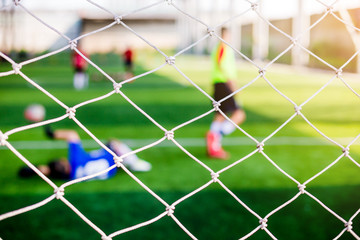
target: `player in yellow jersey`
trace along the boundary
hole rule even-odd
[[[221,41],[213,51],[211,56],[212,62],[211,78],[214,85],[214,97],[215,101],[219,101],[232,93],[235,89],[234,81],[237,74],[234,52],[230,47]],[[216,112],[213,120],[210,126],[210,130],[207,134],[206,138],[207,144],[207,153],[210,158],[227,159],[229,154],[223,150],[221,142],[223,136],[232,133],[236,128],[233,123],[225,119],[225,117],[218,112]],[[236,102],[233,96],[222,102],[221,101],[220,110],[226,114],[235,124],[239,125],[245,120],[246,116],[244,110]],[[229,33],[227,29],[223,27],[221,30],[221,36],[225,41],[229,41]]]

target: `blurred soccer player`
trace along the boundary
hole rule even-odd
[[[72,56],[72,64],[75,72],[74,75],[73,83],[74,87],[76,90],[80,90],[88,87],[88,76],[86,73],[87,66],[88,64],[86,60],[79,54],[75,51],[74,52]]]
[[[133,50],[129,47],[124,51],[123,55],[123,59],[125,70],[125,78],[127,79],[133,77],[134,73],[133,68],[133,61],[134,55]]]
[[[236,78],[236,66],[234,52],[230,47],[221,41],[212,52],[212,69],[211,76],[214,87],[214,97],[215,101],[219,101],[232,93],[235,89],[234,81]],[[225,117],[218,112],[216,112],[213,120],[210,126],[210,130],[207,134],[206,138],[207,144],[207,153],[210,158],[227,159],[229,154],[223,150],[221,141],[223,136],[231,133],[237,128],[234,124],[224,118]],[[233,96],[222,102],[219,109],[223,112],[237,125],[242,123],[246,117],[244,110],[236,102]],[[221,28],[221,38],[228,42],[230,36],[227,28]]]
[[[57,130],[53,131],[47,127],[46,132],[48,136],[54,139],[60,139],[68,141],[68,159],[64,158],[60,158],[52,161],[48,164],[44,165],[38,165],[37,168],[45,175],[57,179],[75,179],[88,176],[107,169],[114,164],[113,156],[103,148],[87,152],[83,149],[80,138],[77,132],[73,130]],[[146,172],[151,170],[151,164],[143,160],[138,158],[135,154],[131,154],[123,159],[123,163],[130,171],[139,172]],[[119,156],[132,151],[126,144],[114,139],[109,141],[107,145],[109,149],[110,149]],[[19,177],[29,177],[36,174],[33,170],[28,167],[25,167],[19,170]],[[115,168],[97,177],[97,179],[107,179],[115,175],[117,168]]]

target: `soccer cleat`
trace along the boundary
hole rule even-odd
[[[221,135],[213,132],[208,132],[206,137],[207,149],[207,153],[210,158],[223,159],[227,159],[229,156],[229,154],[225,151],[222,149],[221,142]]]
[[[137,172],[146,172],[150,171],[152,167],[150,163],[144,160],[140,159],[133,161],[129,164],[124,164],[130,171]]]
[[[208,156],[211,158],[226,160],[229,158],[229,154],[227,152],[222,149],[219,151],[208,153]]]

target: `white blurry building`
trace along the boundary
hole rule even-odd
[[[323,41],[330,41],[337,36],[327,36],[328,32],[324,29],[315,28],[310,31],[305,31],[317,19],[315,14],[323,14],[327,8],[326,4],[330,4],[335,1],[298,0],[170,0],[91,0],[105,9],[98,7],[86,0],[63,0],[59,1],[39,0],[21,0],[20,3],[33,14],[61,33],[73,39],[85,34],[90,34],[80,40],[81,47],[89,53],[98,52],[123,51],[125,47],[130,46],[136,48],[151,48],[150,43],[161,49],[184,49],[207,34],[208,28],[219,30],[219,26],[224,24],[232,30],[231,45],[255,59],[264,60],[274,51],[278,53],[291,44],[289,39],[263,21],[253,9],[261,13],[261,16],[273,23],[290,36],[301,36],[300,43],[307,48],[312,44]],[[21,50],[32,52],[40,52],[48,50],[56,50],[69,43],[56,32],[46,27],[21,7],[15,7],[11,0],[1,0],[0,11],[0,51]],[[292,63],[302,65],[307,63],[309,58],[308,54],[298,48],[293,48]],[[211,38],[204,41],[189,50],[193,53],[203,53],[209,51],[216,39]],[[360,0],[342,0],[335,3],[334,12],[340,8],[355,9],[360,7]],[[121,25],[117,25],[93,34],[88,33],[101,29],[114,21],[114,15],[123,16],[122,20],[131,30]],[[343,24],[341,32],[342,41],[348,42],[350,46],[355,47],[349,36],[344,41],[344,35],[348,34]],[[328,23],[328,28],[333,25]]]

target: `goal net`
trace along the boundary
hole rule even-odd
[[[359,100],[359,91],[346,76],[348,68],[353,72],[360,70],[357,66],[360,48],[359,43],[360,30],[358,16],[360,5],[357,1],[340,0],[334,1],[317,0],[301,1],[260,1],[242,0],[214,1],[176,0],[142,1],[59,1],[48,3],[30,0],[5,1],[0,7],[1,35],[0,58],[12,68],[0,71],[0,81],[16,74],[35,91],[46,96],[63,110],[63,114],[53,118],[11,129],[5,129],[0,124],[0,144],[3,151],[9,151],[34,171],[47,184],[54,190],[48,197],[34,204],[6,212],[0,211],[0,222],[45,206],[53,202],[61,202],[98,233],[101,240],[109,240],[128,232],[137,230],[169,217],[192,239],[199,239],[177,216],[177,206],[213,185],[218,185],[234,199],[234,203],[248,212],[258,221],[258,225],[239,239],[251,239],[258,231],[263,231],[272,239],[279,238],[271,230],[272,216],[286,209],[302,196],[309,198],[335,219],[342,229],[333,239],[340,239],[345,236],[360,240],[360,229],[353,224],[360,212],[359,204],[349,219],[328,207],[326,199],[316,197],[307,186],[344,159],[351,161],[353,167],[359,174],[359,155],[352,152],[350,148],[358,144],[360,132],[345,143],[323,132],[319,126],[311,120],[303,109],[325,91],[333,82],[338,81],[347,89],[348,94]],[[114,158],[114,164],[106,170],[60,184],[43,174],[36,166],[34,160],[23,155],[19,150],[20,146],[12,143],[12,135],[28,130],[62,122],[71,121],[100,147],[109,152]],[[69,187],[98,177],[116,168],[121,169],[163,206],[163,213],[129,227],[110,232],[105,232],[75,205],[66,198]],[[140,106],[123,90],[133,82],[158,71],[168,66],[181,77],[181,81],[203,95],[209,103],[207,111],[172,128],[168,128]],[[168,202],[123,164],[123,159],[130,155],[144,152],[168,142],[172,143],[197,165],[209,173],[207,182],[173,202]],[[117,155],[77,117],[77,112],[83,108],[114,97],[125,101],[163,133],[163,136],[122,155]],[[79,54],[94,71],[94,75],[99,76],[108,83],[110,90],[101,96],[87,99],[73,106],[59,99],[46,87],[46,83],[39,82],[28,75],[25,71],[30,64],[45,60],[67,51]],[[295,118],[301,118],[319,137],[338,149],[338,156],[315,174],[303,181],[294,176],[293,171],[283,167],[267,153],[267,147],[281,130],[292,124]],[[245,199],[237,195],[222,179],[222,175],[242,164],[256,155],[262,155],[274,169],[291,182],[292,188],[296,190],[292,197],[284,201],[270,212],[260,213]],[[249,143],[252,149],[218,171],[188,148],[188,144],[176,135],[185,127],[196,124],[201,119],[209,118],[217,112],[224,116]],[[260,138],[235,123],[219,108],[224,101],[255,86],[260,81],[265,81],[275,93],[293,108],[293,112],[267,136]],[[178,58],[190,54],[207,54],[216,42],[222,42],[231,48],[242,65],[252,68],[252,78],[247,77],[244,83],[232,93],[217,102],[195,75],[190,77],[177,62]],[[124,39],[140,49],[146,48],[162,57],[162,62],[152,61],[150,70],[145,70],[139,74],[114,76],[90,58],[87,53],[118,51],[124,51],[124,44],[118,44]],[[306,66],[322,67],[330,76],[319,89],[300,102],[296,97],[290,96],[276,85],[276,74],[271,76],[271,70],[290,58],[287,63],[297,67],[293,72],[308,71]],[[341,34],[348,34],[353,50],[351,55],[338,66],[315,48],[310,47],[312,32],[329,17],[342,28]],[[77,12],[69,17],[60,16],[62,26],[37,9],[43,7]],[[10,52],[23,49],[44,53],[23,58],[14,57]],[[229,25],[235,36],[230,42],[221,38],[220,29]],[[325,37],[340,39],[336,28]],[[287,21],[281,22],[278,14],[287,14]],[[177,48],[171,55],[163,49]],[[272,43],[271,35],[276,43],[273,49],[268,48]],[[28,25],[26,19],[32,19],[33,25]],[[79,11],[82,21],[76,21]],[[251,96],[255,103],[258,96]],[[237,141],[233,140],[232,145],[237,146]],[[316,32],[319,36],[325,33]],[[290,10],[285,13],[281,9]],[[242,181],[240,176],[236,181]],[[242,226],[228,226],[238,228]]]

